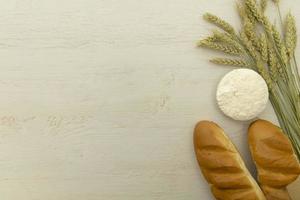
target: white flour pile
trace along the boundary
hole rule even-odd
[[[218,104],[220,108],[224,113],[226,115],[236,120],[249,120],[254,118],[258,116],[265,108],[268,101],[269,94],[267,85],[263,78],[256,72],[252,70],[248,69],[236,69],[226,74],[220,82],[218,86],[217,93],[216,95]]]

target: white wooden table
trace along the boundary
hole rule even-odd
[[[246,137],[246,128],[250,122],[240,123],[223,116],[217,108],[214,96],[218,81],[230,68],[215,66],[207,61],[212,52],[196,48],[195,43],[201,37],[206,35],[212,28],[200,18],[205,11],[211,11],[238,25],[238,21],[233,0],[104,0],[0,0],[0,194],[0,200],[164,200],[209,200],[213,199],[195,161],[192,142],[193,127],[198,120],[205,119],[214,120],[224,128],[238,147],[252,172],[254,168],[249,158]],[[276,122],[271,106],[261,116]],[[286,10],[300,3],[300,0],[284,0]],[[300,10],[295,7],[293,10],[300,20]]]

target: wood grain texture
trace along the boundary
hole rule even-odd
[[[234,0],[223,1],[217,0],[89,0],[0,0],[0,148],[0,199],[11,200],[109,200],[180,200],[213,199],[199,170],[194,155],[192,141],[193,128],[196,122],[201,119],[214,120],[223,127],[237,145],[252,171],[253,167],[249,158],[245,135],[248,122],[241,123],[225,118],[216,107],[215,90],[218,81],[230,68],[213,66],[206,61],[212,52],[195,48],[195,43],[200,37],[206,35],[212,28],[200,19],[204,11],[213,11],[237,25],[238,20],[234,10]],[[262,117],[277,122],[270,105]],[[300,0],[284,0],[285,8],[292,7]],[[300,10],[294,9],[296,15],[300,17]]]

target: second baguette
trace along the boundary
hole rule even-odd
[[[286,135],[282,132],[280,128],[269,122],[265,120],[257,120],[250,125],[248,132],[248,138],[249,146],[252,156],[257,168],[258,174],[258,180],[268,200],[290,200],[290,197],[287,191],[286,187],[290,184],[297,179],[300,173],[300,166],[297,158],[293,150],[292,144]]]

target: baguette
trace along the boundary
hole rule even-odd
[[[291,183],[296,180],[300,172],[300,168],[298,160],[293,150],[292,144],[286,135],[284,135],[280,128],[276,126],[270,122],[263,120],[257,120],[250,125],[248,132],[248,138],[249,146],[252,156],[257,168],[258,174],[258,180],[265,195],[268,200],[290,200],[290,198],[286,188]]]
[[[256,182],[250,174],[236,149],[224,132],[219,126],[212,122],[206,121],[201,121],[196,126],[194,132],[194,146],[197,159],[202,172],[205,178],[210,185],[213,194],[217,200],[267,200]]]

